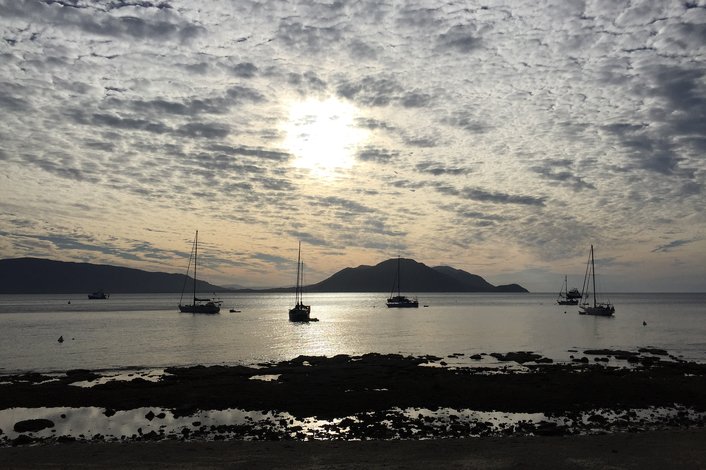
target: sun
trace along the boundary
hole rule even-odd
[[[286,147],[295,157],[293,164],[295,167],[307,169],[321,175],[332,175],[338,170],[351,168],[354,164],[356,148],[367,138],[367,131],[355,126],[355,120],[360,114],[357,108],[351,104],[334,98],[323,100],[310,99],[294,103],[290,106],[289,118],[285,126],[286,137],[284,143]]]

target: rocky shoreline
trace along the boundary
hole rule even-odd
[[[79,369],[57,375],[31,373],[0,376],[0,410],[24,410],[24,418],[10,423],[7,417],[0,428],[0,444],[5,446],[52,442],[82,441],[225,440],[337,440],[457,438],[486,436],[549,436],[700,428],[706,420],[706,365],[682,361],[660,349],[646,348],[636,351],[588,350],[581,355],[576,351],[572,363],[556,364],[534,352],[488,353],[502,365],[494,367],[478,366],[464,367],[448,365],[462,353],[443,358],[428,356],[417,357],[374,353],[357,356],[314,357],[302,356],[288,361],[247,366],[203,366],[166,368],[160,377],[144,377],[137,373],[128,380],[106,381],[100,373]],[[60,426],[62,420],[70,421],[72,411],[90,409],[93,421],[130,420],[120,435],[99,432],[65,432],[70,426]],[[37,409],[56,410],[52,417],[31,415]]]

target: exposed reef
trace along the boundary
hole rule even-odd
[[[460,353],[444,358],[429,356],[416,357],[391,354],[340,355],[335,357],[301,356],[288,361],[247,366],[200,366],[167,368],[158,379],[137,375],[130,380],[103,381],[99,373],[76,369],[61,375],[25,374],[4,376],[0,385],[0,409],[21,408],[101,408],[106,419],[127,410],[142,409],[140,417],[148,424],[194,416],[173,438],[235,438],[280,439],[322,438],[349,439],[437,437],[461,437],[498,434],[566,434],[598,429],[607,431],[644,429],[655,423],[669,427],[702,425],[706,410],[706,365],[674,360],[659,350],[636,351],[585,351],[586,356],[627,358],[623,367],[587,360],[578,363],[550,364],[539,354],[527,351],[486,354],[508,365],[449,366],[445,361],[461,357]],[[197,415],[218,410],[268,413],[260,422],[201,426]],[[545,418],[512,420],[494,424],[472,413],[539,413]],[[30,432],[52,427],[52,420],[28,419],[15,424],[15,432]],[[140,440],[165,438],[164,428],[128,436]],[[658,417],[643,416],[634,410],[668,410]],[[25,433],[11,441],[17,444],[26,443],[29,435]],[[305,423],[320,420],[315,429]],[[1,437],[7,444],[11,437]]]

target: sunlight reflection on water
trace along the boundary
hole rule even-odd
[[[115,295],[106,301],[73,300],[71,306],[60,296],[0,296],[0,327],[4,335],[0,343],[1,371],[50,371],[80,368],[116,370],[126,368],[161,368],[174,365],[212,364],[253,364],[291,359],[299,355],[360,355],[371,352],[446,356],[456,353],[469,355],[486,352],[534,351],[558,361],[570,361],[570,349],[659,347],[688,360],[706,361],[706,294],[620,294],[611,296],[617,309],[615,318],[586,317],[555,303],[555,294],[417,294],[427,308],[397,310],[384,307],[385,294],[310,294],[305,297],[319,323],[299,324],[287,322],[287,311],[292,301],[291,294],[271,294],[223,295],[224,307],[220,315],[195,315],[177,313],[175,295]],[[227,310],[236,305],[241,312],[232,313]],[[66,338],[64,344],[56,341],[60,335]],[[462,358],[470,366],[478,363]]]
[[[521,413],[443,408],[432,410],[421,408],[394,409],[384,412],[373,412],[327,420],[314,417],[299,419],[285,412],[275,413],[234,409],[201,411],[189,416],[177,417],[169,410],[154,407],[119,411],[107,417],[104,409],[95,407],[70,408],[57,407],[53,408],[16,408],[0,410],[0,429],[4,430],[0,443],[7,443],[21,435],[13,429],[15,423],[31,419],[51,420],[54,426],[28,434],[37,439],[75,438],[81,440],[97,440],[186,439],[198,437],[198,439],[235,438],[248,440],[286,436],[303,440],[320,439],[354,439],[367,438],[364,433],[367,427],[388,429],[387,438],[427,438],[459,435],[469,437],[501,434],[508,431],[532,434],[543,426],[550,425],[569,434],[603,432],[615,425],[646,429],[679,417],[695,423],[704,422],[706,413],[682,407],[623,410],[594,410],[581,412],[571,416],[549,416],[543,413]]]

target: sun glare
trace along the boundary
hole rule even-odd
[[[331,98],[325,101],[316,100],[312,99],[292,104],[290,108],[289,119],[285,126],[286,135],[285,146],[296,157],[293,163],[295,167],[304,168],[322,175],[332,175],[336,170],[349,168],[353,167],[355,150],[367,138],[367,132],[355,126],[354,121],[358,114],[357,108],[350,104]]]

